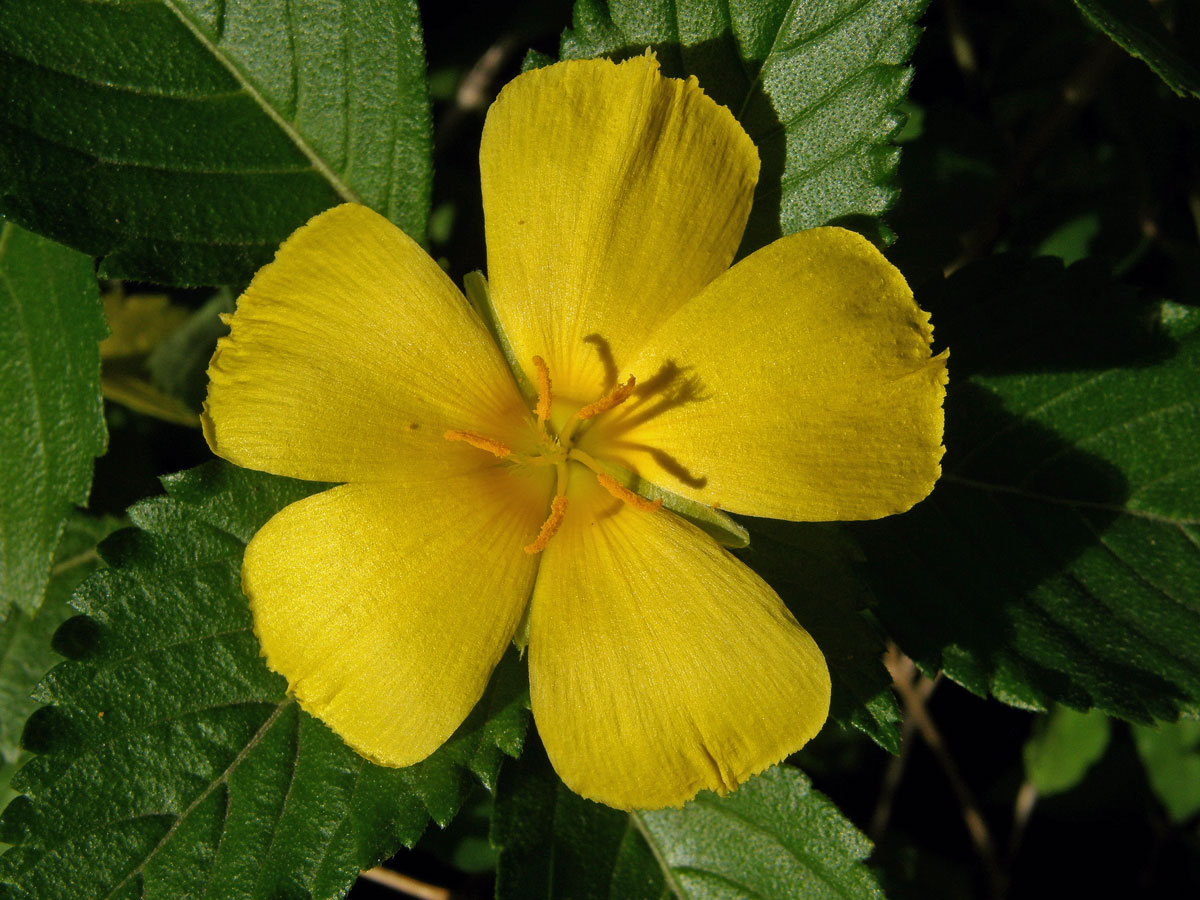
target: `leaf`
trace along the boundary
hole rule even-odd
[[[74,506],[86,502],[91,488],[93,459],[103,451],[107,440],[100,393],[99,342],[107,332],[90,259],[8,222],[0,222],[0,318],[5,324],[0,339],[0,457],[0,618],[13,606],[29,614],[40,606],[56,545]]]
[[[167,496],[144,501],[129,512],[136,528],[115,533],[100,549],[109,565],[80,587],[73,602],[82,615],[65,623],[55,640],[73,659],[54,668],[39,688],[38,698],[52,705],[31,716],[22,743],[37,755],[20,770],[13,786],[29,795],[13,801],[0,822],[0,840],[17,845],[0,860],[0,882],[10,883],[8,897],[257,897],[341,896],[362,868],[371,867],[420,835],[431,817],[443,825],[453,816],[477,780],[494,786],[502,754],[518,754],[526,727],[528,696],[522,667],[510,656],[499,668],[483,698],[455,736],[425,762],[405,769],[384,769],[367,762],[287,697],[285,680],[267,670],[261,658],[238,577],[245,542],[275,511],[321,487],[264,475],[215,462],[165,480]]]
[[[621,812],[578,797],[561,784],[540,746],[530,746],[518,762],[505,764],[498,789],[491,839],[500,849],[496,888],[497,900],[525,900],[536,897],[582,900],[646,900],[675,897],[685,900],[814,900],[833,897],[870,900],[884,896],[863,862],[872,845],[797,769],[777,765],[722,799],[706,791],[681,809]]]
[[[1174,823],[1183,823],[1200,812],[1200,721],[1182,719],[1175,723],[1163,724],[1157,728],[1133,727],[1134,743],[1144,766],[1151,787]]]
[[[1075,0],[1076,5],[1088,21],[1133,56],[1143,61],[1178,95],[1200,97],[1200,71],[1192,61],[1188,59],[1165,26],[1149,0]]]
[[[172,284],[221,284],[247,281],[289,233],[313,215],[341,201],[356,200],[379,210],[417,240],[423,240],[429,210],[431,125],[420,26],[415,0],[222,0],[150,0],[138,3],[84,3],[77,0],[7,0],[0,9],[0,214],[102,259],[102,275]]]
[[[1079,713],[1065,707],[1056,707],[1048,716],[1040,720],[1033,736],[1025,745],[1024,756],[1026,778],[1041,795],[1051,795],[1069,790],[1083,780],[1089,770],[1103,755],[1108,746],[1110,733],[1109,719],[1100,712]]]
[[[943,478],[930,498],[905,515],[853,528],[869,556],[880,602],[876,612],[896,641],[929,673],[942,667],[948,676],[978,694],[990,691],[1004,702],[1036,710],[1056,701],[1081,710],[1096,707],[1132,721],[1169,720],[1200,709],[1200,398],[1200,313],[1178,305],[1141,301],[1113,284],[1100,266],[1005,257],[972,264],[920,298],[952,352]]]
[[[906,96],[912,70],[904,66],[920,34],[914,24],[927,0],[833,0],[819,5],[780,1],[718,3],[708,0],[576,0],[573,28],[563,33],[561,58],[638,55],[652,45],[668,76],[696,75],[702,87],[718,102],[730,108],[759,148],[762,170],[741,252],[748,253],[781,235],[836,221],[881,237],[879,217],[896,198],[893,178],[900,152],[888,142],[903,123],[898,107]]]
[[[116,527],[112,519],[95,519],[76,512],[67,522],[55,554],[44,603],[33,616],[14,608],[0,627],[0,762],[11,763],[17,759],[19,734],[27,717],[39,705],[30,697],[34,687],[60,657],[51,647],[51,639],[57,627],[73,613],[67,602],[72,591],[86,575],[98,566],[96,544]]]
[[[861,730],[891,754],[900,752],[899,724],[901,717],[891,685],[892,679],[881,661],[885,647],[877,630],[860,613],[872,600],[857,571],[863,560],[861,551],[846,532],[837,525],[750,520],[750,546],[737,555],[771,584],[800,622],[816,640],[829,666],[832,684],[830,720]]]

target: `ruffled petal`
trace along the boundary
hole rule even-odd
[[[603,59],[565,62],[524,74],[507,85],[489,111],[482,138],[481,167],[491,298],[517,358],[530,373],[535,354],[547,360],[558,396],[583,404],[625,376],[613,366],[630,357],[655,326],[729,266],[744,230],[759,169],[757,150],[729,110],[705,95],[696,82],[661,77],[652,55],[615,64]]]
[[[746,258],[680,310],[652,336],[631,368],[638,378],[639,394],[596,424],[582,442],[591,452],[620,460],[646,479],[688,498],[734,513],[807,521],[871,519],[903,511],[928,495],[940,473],[947,354],[931,358],[932,329],[900,273],[865,238],[840,228],[820,228],[784,237]]]
[[[826,720],[830,695],[829,674],[821,652],[763,580],[692,525],[667,511],[642,512],[613,499],[585,472],[571,481],[567,513],[560,529],[544,552],[531,604],[529,646],[532,707],[537,726],[554,767],[567,786],[581,795],[619,808],[679,806],[704,788],[723,793],[804,745]]]
[[[523,614],[536,569],[536,559],[523,552],[545,514],[551,487],[544,471],[532,479],[505,467],[493,467],[430,483],[405,486],[348,484],[290,505],[270,520],[248,544],[242,571],[243,586],[251,604],[255,629],[269,667],[287,677],[290,691],[305,710],[325,722],[359,753],[382,765],[404,766],[425,758],[451,735],[479,698]]]
[[[204,416],[205,434],[214,452],[238,465],[302,479],[330,481],[424,480],[494,462],[486,453],[442,439],[447,429],[471,431],[499,438],[529,416],[505,362],[486,329],[455,286],[420,247],[386,219],[363,206],[348,204],[323,212],[293,234],[240,298],[229,335],[220,341],[209,369],[210,385]]]

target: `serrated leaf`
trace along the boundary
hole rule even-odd
[[[738,554],[750,567],[767,580],[817,642],[829,666],[832,684],[830,720],[861,730],[891,754],[900,752],[899,724],[901,717],[891,685],[892,679],[881,661],[885,648],[879,633],[863,618],[862,611],[872,600],[857,571],[864,557],[847,533],[836,525],[750,520],[750,546]]]
[[[11,897],[185,897],[335,897],[344,893],[359,872],[416,840],[431,818],[443,824],[453,816],[477,781],[493,785],[502,755],[519,753],[529,713],[524,669],[511,657],[501,664],[482,700],[455,735],[426,762],[404,769],[386,769],[368,763],[287,697],[285,680],[268,671],[260,656],[239,578],[244,543],[275,511],[321,487],[260,474],[215,462],[165,480],[168,494],[132,508],[134,527],[111,536],[100,550],[110,565],[83,584],[72,601],[82,615],[65,623],[55,641],[74,658],[54,668],[39,688],[38,698],[50,705],[31,716],[22,739],[37,754],[20,771],[13,786],[29,795],[13,801],[0,822],[0,839],[16,845],[0,861],[0,877]]]
[[[1108,746],[1110,733],[1109,719],[1102,713],[1095,711],[1080,713],[1065,707],[1057,707],[1038,722],[1033,735],[1026,744],[1023,750],[1026,778],[1043,796],[1068,791],[1083,780],[1091,766],[1101,758]]]
[[[1156,728],[1144,727],[1133,727],[1133,739],[1152,789],[1174,823],[1183,823],[1200,812],[1200,721],[1183,719],[1175,723],[1167,723]]]
[[[634,56],[653,46],[668,76],[695,75],[708,94],[733,111],[758,148],[763,167],[741,253],[747,253],[786,233],[838,221],[879,238],[883,230],[876,220],[895,200],[892,181],[899,153],[888,141],[903,121],[897,108],[906,95],[912,71],[904,66],[920,34],[914,24],[928,0],[832,0],[818,5],[772,0],[762,2],[698,0],[576,0],[573,28],[563,34],[561,57]]]
[[[497,900],[526,900],[533,897],[567,900],[816,900],[836,897],[869,900],[883,896],[871,872],[862,864],[872,845],[797,769],[779,765],[752,779],[724,799],[705,792],[679,810],[621,812],[581,798],[562,786],[539,745],[529,747],[519,761],[505,765],[498,790],[491,840],[500,848],[496,888]]]
[[[34,687],[61,657],[52,649],[51,638],[60,624],[73,614],[67,600],[79,582],[100,564],[95,545],[115,527],[115,520],[93,518],[77,513],[68,520],[55,553],[51,574],[41,608],[33,616],[14,608],[0,626],[0,762],[11,763],[17,759],[20,733],[26,719],[39,704],[30,697]]]
[[[1187,58],[1164,24],[1149,0],[1075,0],[1075,4],[1089,21],[1130,54],[1144,62],[1153,71],[1178,95],[1200,97],[1200,71],[1195,63]]]
[[[390,218],[418,241],[424,238],[430,191],[430,113],[416,0],[222,0],[165,0],[101,4],[71,0],[9,0],[0,6],[0,211],[22,224],[102,259],[102,274],[169,284],[244,283],[294,228],[324,209],[344,200],[362,201]]]
[[[50,572],[52,558],[64,526],[75,505],[86,502],[91,486],[94,457],[103,452],[107,438],[100,394],[99,342],[107,333],[91,259],[7,222],[0,221],[0,364],[0,560],[0,618],[13,606],[29,614],[39,607]]]
[[[1082,263],[1065,270],[1059,261],[1007,257],[972,264],[920,298],[952,353],[943,478],[930,498],[903,516],[854,527],[871,560],[880,601],[877,614],[903,649],[928,671],[940,669],[970,690],[1030,709],[1060,702],[1082,711],[1094,706],[1131,721],[1166,720],[1200,709],[1200,401],[1200,319],[1194,309],[1138,300],[1130,291],[1111,285],[1102,267]]]

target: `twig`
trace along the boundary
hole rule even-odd
[[[968,82],[972,81],[978,74],[978,67],[976,55],[966,27],[966,24],[957,0],[944,0],[943,7],[946,21],[947,33],[953,57],[956,64]]]
[[[894,687],[904,703],[906,714],[911,717],[917,730],[937,761],[959,802],[961,813],[969,835],[987,875],[992,896],[997,900],[1004,898],[1007,891],[1007,876],[1001,864],[994,840],[972,792],[960,772],[940,733],[925,707],[924,699],[933,688],[922,683],[931,681],[923,676],[914,684],[906,675],[912,663],[898,660],[892,670]]]
[[[1010,838],[1007,857],[1010,862],[1014,859],[1022,841],[1034,808],[1039,796],[1036,786],[1031,782],[1024,780],[1014,800],[1013,823]]]
[[[1124,51],[1102,33],[1094,38],[1085,56],[1065,80],[1054,103],[1046,111],[1013,154],[1011,163],[998,185],[994,202],[975,224],[962,236],[962,253],[945,267],[944,274],[949,275],[967,263],[987,254],[999,238],[1007,218],[1010,205],[1031,174],[1036,164],[1060,133],[1073,123],[1079,113],[1095,96],[1104,78],[1119,59],[1124,56]]]
[[[419,900],[450,900],[451,892],[447,889],[426,883],[378,865],[371,869],[360,872],[361,877],[376,883],[393,889],[401,893]]]
[[[439,147],[449,144],[469,115],[484,113],[493,98],[495,81],[519,45],[518,35],[511,33],[502,35],[487,49],[463,78],[456,91],[453,104],[447,111],[438,125],[434,142]]]
[[[916,726],[913,716],[904,713],[901,726],[901,742],[899,754],[890,758],[881,783],[880,794],[871,818],[868,833],[872,841],[877,843],[885,833],[890,819],[896,796],[910,757]],[[912,660],[900,652],[894,643],[889,643],[884,662],[894,678],[904,677],[911,685],[917,677],[918,672]],[[940,679],[940,674],[936,680],[923,679],[919,686],[922,702],[926,702]]]

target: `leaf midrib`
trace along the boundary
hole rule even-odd
[[[276,125],[309,161],[313,167],[331,186],[345,202],[363,203],[361,199],[340,177],[292,123],[279,113],[263,96],[232,58],[207,36],[189,14],[178,5],[177,0],[160,0],[167,9],[173,13],[207,52],[226,69],[243,90]],[[289,54],[294,69],[295,55],[293,47]]]
[[[163,849],[195,808],[201,803],[220,785],[226,782],[230,776],[267,734],[284,711],[295,701],[291,697],[278,705],[221,774],[207,785],[179,815],[156,845],[146,854],[142,861],[106,894],[104,900],[112,900],[131,879],[142,873],[159,851]]]

